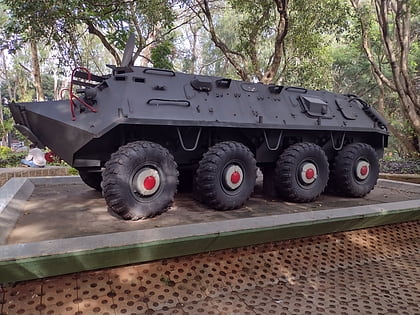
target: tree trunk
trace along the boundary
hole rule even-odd
[[[368,23],[369,19],[366,15],[368,11],[364,8],[362,3],[356,0],[351,0],[353,6],[357,14],[361,26],[362,36],[362,44],[368,60],[371,65],[372,71],[377,82],[378,86],[385,85],[399,96],[399,106],[404,117],[413,131],[413,137],[406,135],[404,141],[399,137],[411,154],[412,155],[420,155],[420,107],[418,97],[415,91],[413,80],[408,71],[408,53],[410,45],[410,8],[408,2],[400,0],[388,0],[390,1],[376,0],[374,2],[376,17],[381,37],[381,44],[392,73],[392,77],[388,78],[383,70],[383,65],[379,65],[373,55],[370,42],[369,25]],[[389,20],[391,16],[391,23]]]
[[[213,16],[212,1],[206,0],[194,0],[200,12],[196,12],[197,16],[200,20],[204,28],[209,34],[215,46],[219,48],[227,60],[233,67],[240,78],[244,81],[249,81],[256,77],[261,82],[267,84],[274,82],[281,63],[283,46],[286,35],[288,31],[288,22],[289,18],[288,11],[288,0],[273,0],[273,4],[278,15],[278,21],[274,31],[275,31],[272,54],[265,65],[260,64],[258,48],[259,34],[263,31],[258,26],[270,17],[270,8],[266,7],[260,14],[258,20],[255,24],[256,27],[247,35],[247,39],[248,49],[242,51],[234,47],[230,47],[218,34]]]
[[[4,52],[5,51],[1,51],[3,67],[3,72],[5,81],[6,81],[8,96],[8,101],[14,101],[15,99],[13,96],[12,88],[11,83],[9,79],[9,76],[7,67],[6,58]]]
[[[1,88],[0,91],[0,122],[2,130],[1,131],[1,136],[2,134],[1,141],[1,146],[5,146],[6,142],[7,144],[6,137],[7,139],[7,134],[4,126],[3,117],[3,108],[2,99]]]
[[[85,22],[88,28],[88,32],[98,37],[104,46],[113,57],[117,65],[121,65],[121,59],[116,50],[106,38],[106,37],[97,27],[96,29],[95,25],[89,20]]]
[[[260,81],[263,83],[268,84],[273,82],[277,73],[279,69],[282,57],[282,52],[284,41],[288,31],[288,18],[289,20],[288,11],[288,0],[275,0],[277,11],[279,15],[279,21],[277,26],[276,35],[274,46],[274,51],[272,55],[271,62],[267,67],[267,69],[264,74],[264,75]]]
[[[34,84],[36,92],[37,101],[44,101],[45,99],[41,78],[40,64],[39,62],[37,45],[36,41],[32,39],[30,42],[31,57],[32,63],[32,72],[34,80]]]
[[[420,116],[415,108],[420,109],[416,95],[414,95],[411,80],[408,73],[408,54],[410,42],[408,35],[409,31],[408,27],[410,18],[410,11],[408,5],[401,5],[402,1],[398,1],[394,6],[389,2],[376,0],[376,12],[383,44],[387,58],[390,64],[396,91],[407,117],[410,121],[416,135],[420,140]],[[391,23],[395,26],[392,33],[391,25],[388,20],[390,10],[394,10],[394,19]],[[419,148],[419,142],[416,146]],[[393,35],[394,32],[397,36]]]
[[[392,135],[396,137],[400,143],[405,156],[410,156],[414,152],[416,152],[416,148],[413,142],[413,139],[411,139],[391,124],[389,122],[388,128]],[[385,95],[385,91],[384,86],[382,82],[378,76],[374,72],[374,76],[379,88],[379,92],[378,103],[377,108],[380,114],[384,116],[390,122],[390,118],[385,108],[385,101],[384,103]]]

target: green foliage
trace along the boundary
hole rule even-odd
[[[0,128],[0,138],[2,138],[6,136],[7,134],[13,130],[14,122],[11,115],[9,107],[1,106],[0,110],[4,111],[3,112],[3,121],[1,121]]]
[[[380,33],[375,7],[372,2],[357,2],[360,6],[357,10],[353,10],[348,19],[349,27],[340,39],[337,44],[333,46],[333,56],[334,60],[332,69],[334,92],[356,94],[360,96],[372,105],[380,109],[385,115],[392,128],[392,133],[389,143],[391,155],[404,156],[415,153],[407,150],[407,142],[416,143],[416,136],[415,131],[402,109],[403,105],[396,92],[391,90],[386,84],[382,83],[383,89],[381,89],[372,73],[372,68],[362,44],[362,25],[366,31],[366,39],[374,60],[383,75],[393,84],[395,78],[390,65],[389,59],[384,50],[383,39]],[[408,72],[413,74],[419,71],[418,64],[420,60],[420,53],[418,49],[418,41],[414,39],[419,36],[420,27],[415,25],[420,20],[413,7],[411,23],[413,28],[409,39],[413,41],[409,49],[408,62]],[[388,18],[391,23],[388,31],[390,36],[389,40],[393,42],[397,59],[399,46],[394,39],[396,35],[392,18],[393,13],[390,9]]]
[[[288,27],[281,54],[282,60],[279,71],[273,79],[274,82],[287,85],[297,85],[317,89],[331,89],[333,82],[331,76],[331,64],[333,60],[331,43],[340,39],[350,26],[348,19],[350,7],[348,3],[340,0],[319,0],[314,2],[299,0],[289,1],[288,14]],[[213,19],[217,35],[226,45],[229,49],[237,53],[233,58],[237,59],[247,73],[249,80],[255,80],[266,71],[268,66],[274,57],[275,43],[278,32],[279,14],[274,1],[270,0],[256,1],[246,0],[213,1],[212,8]],[[226,66],[226,61],[212,43],[204,42],[203,47],[203,62],[206,66],[206,73],[232,77],[232,73],[237,77],[231,65]]]
[[[0,148],[0,168],[13,167],[18,167],[21,163],[21,159],[25,158],[25,157],[27,153],[25,152],[13,152],[10,148],[2,146]]]
[[[0,146],[0,159],[8,158],[6,157],[11,154],[13,151],[12,152],[11,148],[3,146]]]
[[[332,67],[333,89],[335,92],[345,94],[356,94],[375,107],[377,108],[380,91],[370,69],[370,66],[357,40],[349,42],[337,44],[333,49],[332,57],[334,58]],[[385,89],[384,104],[388,122],[391,125],[408,138],[413,137],[413,129],[409,127],[408,121],[402,118],[402,114],[398,105],[398,99],[397,95],[388,89]],[[404,153],[401,142],[392,135],[389,139],[389,147],[386,154],[394,158],[397,156],[404,156]]]
[[[295,0],[290,2],[289,30],[286,39],[286,50],[284,62],[284,70],[281,81],[285,84],[292,85],[298,85],[316,89],[331,89],[333,85],[331,73],[331,65],[334,59],[332,46],[348,31],[349,26],[349,5],[346,1],[334,0],[321,0],[313,1]]]
[[[203,31],[200,34],[202,50],[201,55],[202,58],[201,63],[202,64],[200,73],[208,75],[223,76],[238,79],[240,78],[234,69],[231,64],[229,64],[221,52],[207,36]],[[239,14],[228,7],[220,11],[220,15],[216,15],[216,25],[215,25],[217,32],[227,45],[233,47],[239,45],[237,36],[238,32],[237,27],[238,27],[237,20]]]
[[[80,65],[80,41],[87,29],[91,33],[98,35],[97,31],[103,35],[102,41],[106,41],[112,46],[119,50],[123,49],[131,32],[136,32],[139,37],[139,46],[144,47],[146,39],[157,30],[156,26],[163,30],[169,28],[174,20],[174,13],[169,0],[153,0],[131,1],[120,0],[112,1],[106,4],[95,1],[75,0],[64,1],[48,0],[31,1],[21,0],[0,0],[8,7],[9,22],[4,29],[2,39],[10,51],[16,51],[21,48],[23,43],[31,39],[42,40],[48,45],[54,46],[61,54],[60,61],[67,65]]]
[[[370,71],[370,65],[361,49],[356,42],[343,43],[337,44],[332,48],[332,58],[333,56],[332,68],[333,90],[338,93],[347,94],[356,94],[360,96],[370,103],[377,97],[376,83]]]
[[[68,170],[69,175],[73,175],[75,176],[79,175],[79,173],[77,169],[69,167],[69,172]]]
[[[171,57],[173,55],[173,51],[174,47],[171,41],[167,40],[166,40],[156,45],[158,46],[153,47],[151,51],[151,60],[155,68],[168,69],[173,70],[174,68],[173,63]]]

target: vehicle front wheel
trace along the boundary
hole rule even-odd
[[[98,191],[102,191],[101,185],[102,179],[102,173],[99,171],[94,172],[90,172],[85,170],[79,170],[79,175],[82,180],[85,184]]]
[[[120,147],[118,151],[112,154],[110,160],[105,164],[105,168],[103,172],[103,194],[110,210],[122,218],[132,220],[137,220],[155,216],[167,210],[174,198],[178,183],[178,176],[177,165],[169,151],[160,145],[152,142],[144,141],[136,141]]]

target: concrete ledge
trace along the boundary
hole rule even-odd
[[[83,182],[79,176],[45,176],[43,177],[34,177],[28,178],[35,186],[48,185],[48,186],[61,185],[66,185],[83,184]]]
[[[29,198],[32,193],[34,189],[34,185],[31,181],[26,178],[11,178],[0,190],[0,218],[1,216],[0,225],[0,244],[4,244],[8,236],[15,225],[16,221],[24,211],[23,206],[24,202]]]
[[[418,174],[394,174],[380,173],[380,178],[398,181],[408,182],[411,183],[420,184],[420,175]]]
[[[182,225],[100,235],[0,246],[0,283],[40,278],[76,272],[150,261],[160,259],[269,242],[331,233],[416,220],[420,220],[420,199],[408,201],[396,202],[309,212],[277,215]],[[40,184],[46,183],[48,179],[42,178],[32,178],[28,182]],[[62,183],[67,181],[80,182],[78,177],[61,178]],[[395,185],[406,185],[395,181]],[[29,186],[22,191],[30,191]],[[412,184],[413,188],[419,186]]]
[[[17,168],[0,168],[0,186],[4,185],[9,179],[17,177],[35,177],[42,176],[40,177],[47,176],[64,176],[69,175],[69,167],[51,166],[47,166],[43,168],[15,167]]]
[[[83,183],[79,176],[62,176],[58,177],[54,176],[47,176],[49,177],[12,178],[4,185],[0,189],[0,244],[5,244],[10,233],[19,218],[24,212],[24,206],[25,202],[31,195],[36,185],[48,185],[77,184]]]

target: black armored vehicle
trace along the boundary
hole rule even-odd
[[[192,181],[194,188],[194,194],[199,201],[214,209],[223,210],[235,209],[244,204],[253,192],[258,168],[263,172],[264,188],[274,187],[280,197],[295,202],[309,202],[314,200],[328,187],[347,196],[360,197],[369,193],[376,184],[379,172],[378,158],[382,156],[388,140],[386,122],[372,107],[355,95],[343,95],[297,87],[245,82],[222,78],[180,73],[169,70],[134,66],[131,57],[134,46],[132,41],[127,46],[121,67],[111,66],[112,73],[107,76],[92,75],[86,68],[78,68],[73,71],[68,100],[10,104],[17,129],[40,147],[46,146],[79,171],[80,176],[86,184],[102,192],[110,211],[125,219],[136,220],[154,216],[166,210],[173,200],[179,181]]]

